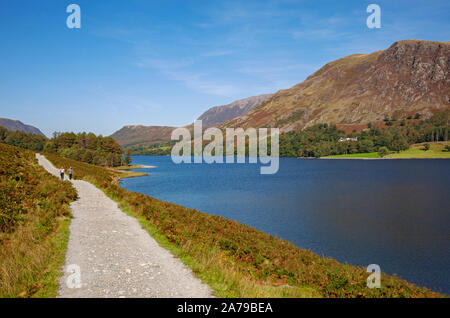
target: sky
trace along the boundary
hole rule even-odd
[[[325,0],[191,0],[69,0],[0,0],[0,117],[15,119],[36,126],[49,136],[56,131],[92,132],[106,136],[126,125],[157,125],[182,126],[191,123],[210,107],[227,104],[239,99],[287,88],[301,82],[327,62],[355,53],[369,53],[387,48],[396,41],[404,39],[417,39],[439,41],[450,41],[450,2],[446,0],[329,1]],[[369,29],[366,24],[367,8],[373,2],[381,7],[381,29]],[[77,3],[81,9],[81,29],[69,29],[66,24],[68,4]]]

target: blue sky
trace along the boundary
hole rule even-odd
[[[440,41],[450,41],[450,4],[448,0],[369,1],[283,0],[270,1],[172,0],[70,0],[0,0],[0,116],[19,120],[36,126],[49,136],[55,131],[91,131],[98,134],[109,135],[124,125],[132,124],[181,126],[190,123],[209,107],[226,104],[238,99],[288,88],[302,81],[327,62],[354,53],[368,53],[386,48],[398,40],[411,38]],[[382,29],[368,29],[366,8],[371,2],[381,6]],[[81,29],[68,29],[66,7],[74,2],[81,7]]]

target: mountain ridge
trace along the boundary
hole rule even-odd
[[[31,133],[39,135],[46,137],[38,128],[31,125],[29,125],[25,124],[18,120],[14,120],[6,118],[0,118],[0,125],[10,131],[22,131],[27,133]]]
[[[122,147],[129,147],[150,146],[156,144],[167,142],[171,140],[171,131],[178,127],[164,126],[126,125],[111,135]],[[223,123],[228,120],[244,114],[256,107],[267,98],[271,96],[271,94],[264,94],[238,100],[226,105],[211,107],[201,115],[198,119],[203,121],[203,127],[210,127],[222,124]],[[192,124],[184,126],[192,131],[193,127]]]
[[[171,132],[178,127],[164,126],[155,126],[133,125],[126,125],[117,131],[113,133],[110,137],[116,140],[122,147],[143,146],[149,146],[155,144],[167,142],[171,139]]]
[[[419,113],[425,118],[430,118],[434,112],[450,107],[450,42],[441,42],[417,40],[402,40],[394,43],[388,49],[366,54],[353,54],[328,63],[301,83],[289,88],[277,92],[246,114],[222,124],[220,128],[235,127],[278,127],[283,132],[303,129],[319,123],[332,123],[348,125],[359,125],[371,122],[380,122],[386,117],[394,118]]]
[[[238,100],[226,105],[219,106],[215,106],[210,108],[201,115],[197,120],[202,120],[202,125],[205,127],[211,127],[222,124],[227,121],[237,117],[245,114],[254,108],[258,106],[265,100],[273,94],[263,94]]]

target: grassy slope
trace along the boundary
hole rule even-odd
[[[342,264],[332,259],[321,257],[310,251],[298,248],[292,244],[231,220],[211,215],[159,200],[137,193],[126,191],[117,184],[120,173],[106,169],[52,155],[46,155],[56,166],[71,165],[77,172],[76,177],[93,183],[105,192],[108,196],[117,201],[123,210],[138,219],[141,224],[161,245],[170,250],[193,270],[200,278],[211,286],[217,296],[222,297],[436,297],[443,296],[395,277],[382,275],[382,289],[367,289],[366,282],[368,275],[364,268]]]
[[[360,153],[354,154],[336,155],[326,156],[322,158],[329,159],[334,159],[357,158],[379,158],[379,154],[376,152],[372,152],[374,153]]]
[[[55,297],[57,293],[58,279],[61,274],[61,268],[64,262],[69,234],[70,215],[69,202],[76,199],[76,192],[71,186],[69,182],[61,182],[38,165],[34,152],[25,150],[11,146],[0,144],[0,297]]]
[[[391,153],[384,158],[403,159],[424,159],[431,158],[436,159],[443,158],[441,159],[450,158],[450,152],[444,151],[446,145],[450,145],[450,142],[440,142],[430,143],[430,150],[426,151],[423,150],[423,145],[426,143],[412,145],[408,150],[398,153],[391,151]],[[371,153],[362,153],[342,155],[338,155],[326,156],[322,158],[329,159],[335,159],[358,158],[379,158],[378,152],[373,152]]]
[[[412,145],[408,150],[397,153],[392,154],[387,156],[386,158],[410,158],[408,159],[416,158],[420,159],[422,158],[426,159],[427,158],[450,158],[450,152],[443,151],[446,145],[450,145],[450,142],[440,142],[438,143],[429,143],[430,147],[430,150],[424,152],[423,147],[424,143],[420,144]]]

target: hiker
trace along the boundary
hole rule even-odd
[[[64,173],[65,171],[63,167],[60,169],[60,172],[61,180],[64,181]]]
[[[68,172],[69,176],[69,179],[72,180],[73,171],[72,167],[70,167],[67,172]]]

